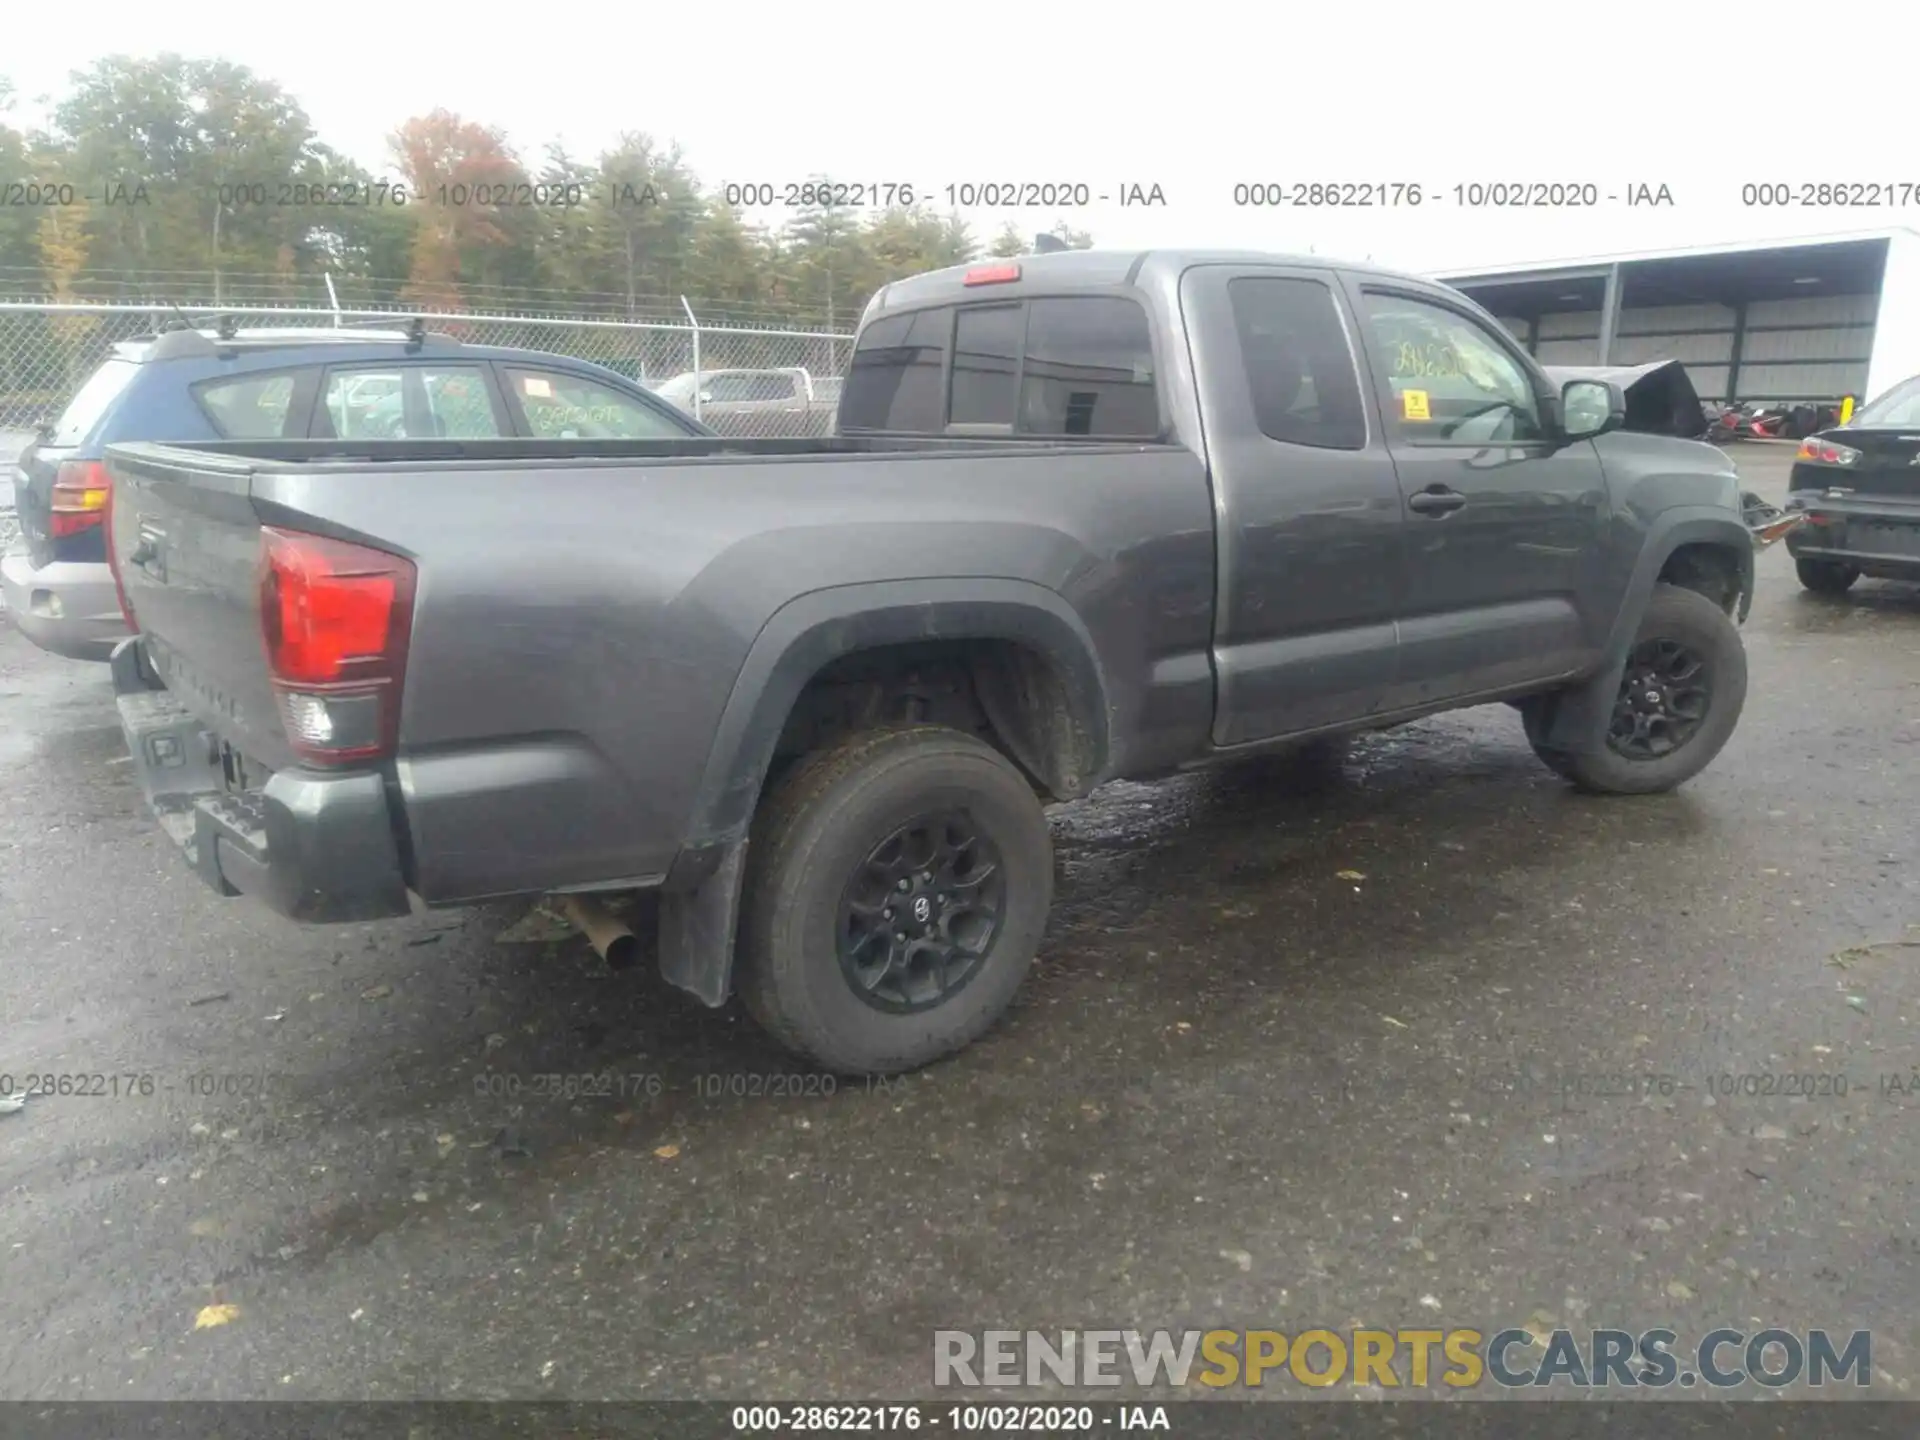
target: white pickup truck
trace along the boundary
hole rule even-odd
[[[698,419],[721,435],[732,437],[764,437],[823,436],[831,433],[841,385],[839,378],[816,378],[803,367],[753,369],[707,369],[679,374],[656,388],[658,396]]]

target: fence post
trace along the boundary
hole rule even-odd
[[[342,324],[340,307],[331,271],[326,271],[323,276],[333,311],[335,328],[340,328]]]
[[[686,297],[681,295],[680,300],[692,330],[692,356],[694,381],[693,410],[695,421],[702,421],[702,383],[699,323]]]

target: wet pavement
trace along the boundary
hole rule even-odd
[[[1920,1057],[1920,591],[1867,581],[1839,604],[1802,595],[1781,546],[1761,557],[1746,718],[1716,765],[1677,795],[1636,800],[1579,797],[1533,760],[1510,710],[1473,711],[1360,742],[1343,773],[1318,782],[1270,765],[1108,790],[1056,814],[1062,901],[1037,968],[1006,1020],[960,1058],[881,1086],[804,1075],[733,1009],[710,1013],[653,978],[609,975],[578,940],[494,943],[524,912],[498,907],[375,926],[300,928],[202,889],[166,847],[130,783],[102,671],[45,657],[0,625],[0,1076],[96,1075],[120,1094],[42,1097],[0,1120],[0,1397],[796,1398],[928,1395],[934,1329],[1510,1325],[1872,1328],[1877,1395],[1920,1381],[1919,1097],[1904,1086]],[[1780,466],[1741,455],[1757,489],[1777,500]]]

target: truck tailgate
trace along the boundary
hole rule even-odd
[[[176,700],[236,751],[268,769],[281,769],[294,761],[278,711],[263,644],[260,608],[261,522],[251,498],[252,467],[246,460],[210,455],[188,461],[114,451],[109,461],[114,490],[109,543],[150,664]]]

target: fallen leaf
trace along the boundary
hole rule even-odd
[[[1362,881],[1367,877],[1360,871],[1349,869],[1345,869],[1337,872],[1336,878],[1351,881]]]
[[[195,1331],[228,1325],[240,1316],[240,1307],[234,1304],[217,1304],[204,1307],[197,1313],[194,1325]]]
[[[375,1000],[386,998],[392,994],[392,986],[385,984],[379,984],[362,991],[362,999]]]
[[[1406,1023],[1390,1015],[1383,1014],[1381,1018],[1388,1023],[1398,1028],[1410,1028]]]
[[[677,1144],[669,1143],[657,1147],[652,1153],[657,1157],[663,1159],[672,1159],[680,1155],[680,1148]]]
[[[1234,1264],[1243,1272],[1250,1272],[1254,1259],[1248,1251],[1233,1249],[1224,1249],[1218,1252],[1222,1258]]]
[[[1693,1289],[1681,1281],[1676,1280],[1668,1283],[1665,1288],[1667,1295],[1677,1300],[1691,1300],[1695,1295]]]

